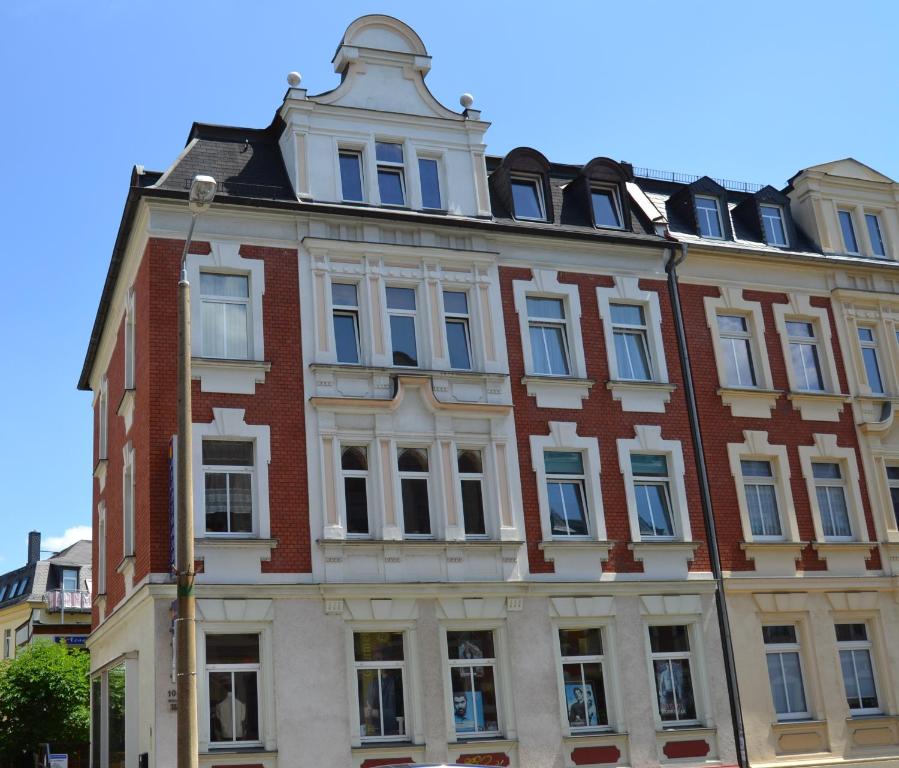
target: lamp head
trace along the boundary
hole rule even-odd
[[[189,195],[189,206],[192,213],[197,214],[205,212],[210,207],[216,193],[217,184],[214,178],[208,175],[196,175],[193,179],[191,183]]]

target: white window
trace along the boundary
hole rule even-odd
[[[591,189],[591,200],[594,224],[597,227],[622,229],[623,225],[623,220],[617,192],[614,188],[606,188],[596,187]]]
[[[879,257],[886,257],[885,247],[878,215],[871,213],[865,213],[865,221],[873,255]]]
[[[693,685],[689,631],[688,626],[662,625],[648,627],[649,635],[651,660],[659,717],[664,725],[674,725],[695,724],[698,720]]]
[[[397,451],[397,459],[400,482],[405,536],[416,537],[430,536],[432,532],[430,516],[429,493],[429,457],[427,448],[399,447]]]
[[[202,458],[204,479],[205,519],[205,530],[207,534],[230,534],[245,535],[253,533],[253,498],[254,446],[252,441],[222,440],[206,439],[202,445]]]
[[[97,575],[97,593],[100,595],[106,594],[107,549],[106,505],[101,502],[98,506],[98,539],[97,546],[98,550]]]
[[[366,446],[344,445],[341,448],[341,467],[344,490],[344,500],[346,519],[346,530],[348,535],[362,535],[367,536],[370,532],[368,514],[368,454]]]
[[[616,303],[610,303],[609,307],[614,339],[619,378],[623,380],[648,381],[653,379],[653,372],[647,336],[647,327],[643,307],[639,305]]]
[[[846,496],[846,490],[840,463],[816,461],[812,465],[817,503],[821,519],[821,525],[825,540],[851,540],[853,536]]]
[[[419,176],[421,188],[422,207],[428,209],[436,209],[438,210],[443,208],[441,196],[438,161],[433,158],[426,158],[422,157],[418,159]]]
[[[78,578],[78,568],[63,568],[61,574],[61,587],[63,591],[71,592],[78,591],[79,587]]]
[[[786,320],[785,325],[787,332],[794,377],[800,391],[825,391],[825,386],[819,356],[819,349],[814,323],[800,320]]]
[[[363,168],[361,151],[346,149],[340,149],[338,155],[341,185],[342,200],[348,202],[364,202]]]
[[[355,675],[358,701],[361,742],[403,740],[409,732],[405,717],[404,697],[405,669],[403,634],[399,632],[358,632],[353,635]]]
[[[717,314],[717,323],[722,349],[722,353],[727,386],[740,387],[755,387],[757,383],[753,362],[752,351],[752,336],[745,316],[739,315]]]
[[[610,721],[605,687],[606,681],[602,630],[598,628],[583,629],[559,629],[559,638],[561,654],[563,692],[568,723],[572,734],[609,727]]]
[[[249,278],[245,275],[225,274],[202,271],[200,275],[202,338],[201,355],[206,358],[237,359],[249,359],[248,315],[249,311]]]
[[[124,386],[125,390],[134,389],[135,385],[135,295],[133,286],[128,292],[126,299],[125,310],[124,337]]]
[[[260,646],[258,634],[205,634],[206,673],[208,690],[209,745],[222,746],[255,745],[260,743]]]
[[[852,215],[849,210],[839,210],[838,215],[843,238],[844,246],[847,253],[854,254],[858,254],[859,250]]]
[[[98,460],[106,460],[108,457],[108,381],[105,375],[101,380],[100,385],[100,392],[98,404]]]
[[[800,651],[796,627],[792,625],[762,626],[768,673],[774,706],[778,720],[792,720],[809,718],[810,714],[805,696]]]
[[[456,736],[462,738],[500,735],[496,673],[496,657],[494,647],[494,632],[487,630],[465,631],[448,630],[446,634],[451,685],[453,720]]]
[[[134,465],[134,451],[129,442],[123,449],[123,483],[122,487],[123,497],[123,552],[125,557],[133,556],[135,552],[135,488]]]
[[[546,221],[546,217],[542,185],[540,179],[535,177],[517,176],[511,178],[510,182],[513,202],[513,215],[515,219]]]
[[[418,367],[418,360],[416,326],[416,296],[415,289],[404,287],[386,287],[386,299],[390,330],[392,348],[393,364],[400,366]]]
[[[359,308],[357,290],[357,285],[352,283],[339,283],[335,282],[331,284],[332,302],[332,314],[337,363],[359,364],[360,358]]]
[[[858,326],[857,331],[865,370],[866,380],[872,394],[882,394],[885,392],[880,370],[878,347],[874,327]]]
[[[740,462],[750,527],[754,540],[779,540],[784,537],[778,504],[776,484],[770,461],[751,459]]]
[[[765,204],[761,204],[760,210],[766,241],[768,245],[784,247],[788,246],[788,241],[784,224],[783,211],[780,206]]]
[[[458,449],[457,454],[457,466],[460,484],[464,529],[467,537],[483,537],[487,533],[485,524],[483,487],[484,479],[483,457],[481,450],[471,449]]]
[[[589,535],[588,515],[584,491],[585,477],[582,453],[575,451],[544,451],[544,462],[551,532],[553,538]]]
[[[667,456],[663,454],[653,454],[633,453],[630,457],[632,482],[636,502],[641,540],[674,538],[675,532],[672,514],[670,479]]]
[[[467,293],[463,291],[449,290],[443,290],[443,298],[446,336],[450,365],[452,369],[471,370],[470,318]]]
[[[559,298],[528,296],[526,301],[530,342],[535,374],[559,376],[568,376],[570,371],[568,352],[568,337],[564,301]]]
[[[380,199],[381,205],[402,206],[406,204],[404,152],[403,145],[398,143],[378,141],[375,145],[377,168],[377,176]]]
[[[899,530],[899,466],[893,465],[887,465],[886,468],[887,479],[895,525]]]
[[[696,212],[699,228],[700,235],[704,237],[719,239],[723,239],[723,228],[719,206],[718,198],[702,196],[696,196],[695,201]]]
[[[871,655],[872,645],[868,636],[868,626],[863,623],[835,624],[837,645],[847,701],[851,715],[879,714],[881,710],[879,703],[874,668]]]
[[[12,636],[11,629],[4,629],[3,650],[3,658],[6,659],[12,658]]]

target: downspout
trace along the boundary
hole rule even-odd
[[[724,589],[724,585],[707,469],[705,460],[697,406],[680,300],[676,269],[688,256],[688,243],[680,243],[680,254],[673,246],[665,267],[684,384],[685,396],[699,483],[701,503],[713,577],[716,585],[715,597],[718,622],[721,639],[725,674],[739,768],[749,768],[742,714],[734,659],[732,639]],[[666,233],[668,239],[675,239]]]

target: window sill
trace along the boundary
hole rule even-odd
[[[125,555],[115,569],[118,574],[125,574],[127,570],[133,572],[135,560],[135,555]]]
[[[689,758],[713,761],[717,759],[717,729],[704,726],[698,723],[687,723],[672,725],[656,724],[656,740],[659,751],[667,760],[677,760]]]
[[[103,458],[98,460],[93,472],[93,476],[98,480],[100,493],[103,493],[105,487],[108,465],[108,459]]]
[[[853,746],[861,748],[874,748],[892,746],[899,744],[899,716],[883,714],[859,714],[846,718],[847,727]]]
[[[677,388],[673,384],[661,382],[628,380],[611,380],[606,382],[606,388],[612,392],[613,399],[620,402],[623,411],[664,413],[666,404],[670,401],[671,393]]]
[[[221,546],[231,548],[246,548],[265,547],[272,549],[277,546],[278,540],[273,538],[265,539],[248,536],[205,536],[207,537],[194,538],[195,547],[214,547]]]
[[[528,375],[521,378],[521,383],[526,386],[528,395],[535,397],[537,406],[541,408],[582,409],[583,404],[595,382],[591,379],[570,377],[562,377],[538,375]]]
[[[845,394],[825,392],[791,392],[787,393],[787,399],[793,403],[794,410],[799,410],[802,420],[838,422],[845,404],[851,402],[851,398]]]
[[[191,361],[192,378],[201,380],[201,391],[206,392],[241,394],[255,394],[256,384],[263,384],[272,364],[266,361],[225,359],[193,357]]]
[[[643,564],[643,572],[647,578],[664,580],[675,579],[685,579],[689,571],[688,563],[693,560],[696,550],[701,546],[701,542],[691,541],[672,541],[648,541],[632,542],[627,545],[633,554],[634,560]]]
[[[771,411],[775,408],[778,397],[784,393],[780,390],[773,390],[757,388],[744,388],[722,387],[717,390],[717,394],[721,397],[722,403],[730,408],[732,416],[737,417],[760,418],[771,418]]]
[[[117,410],[117,415],[123,418],[126,436],[130,430],[133,420],[133,414],[135,402],[135,389],[125,389]]]
[[[754,562],[756,573],[761,576],[796,576],[796,561],[800,559],[803,550],[810,542],[781,540],[779,541],[744,541],[740,543],[740,548],[745,552],[747,559]]]
[[[876,546],[876,542],[846,541],[812,542],[812,547],[827,564],[827,570],[831,575],[852,576],[865,576],[867,571],[866,561],[870,559]]]
[[[775,741],[775,750],[778,755],[790,755],[823,753],[829,751],[828,725],[826,720],[807,719],[803,720],[785,720],[772,723],[771,728]]]

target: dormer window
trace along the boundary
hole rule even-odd
[[[360,202],[364,200],[363,190],[362,157],[360,151],[342,150],[339,153],[339,163],[342,193],[342,200],[348,202]]]
[[[700,235],[704,237],[719,239],[723,239],[723,229],[719,207],[719,202],[717,198],[696,195],[695,203],[698,226]]]
[[[764,230],[766,242],[773,246],[786,247],[788,244],[783,216],[783,211],[779,206],[762,204],[760,207],[760,212]]]
[[[516,219],[546,221],[546,216],[544,203],[540,181],[536,178],[530,177],[513,177],[510,182],[514,209],[513,213]]]
[[[846,252],[852,254],[859,254],[858,245],[853,222],[851,212],[847,210],[838,210],[839,220]]]
[[[397,143],[383,142],[376,142],[376,150],[377,172],[380,200],[382,205],[388,205],[401,206],[405,205],[405,194],[404,157],[403,146]]]
[[[610,188],[600,188],[592,187],[591,192],[591,198],[594,223],[596,227],[613,228],[622,229],[622,218],[620,204],[615,190]]]
[[[61,579],[62,589],[65,591],[78,591],[78,568],[62,568]]]

